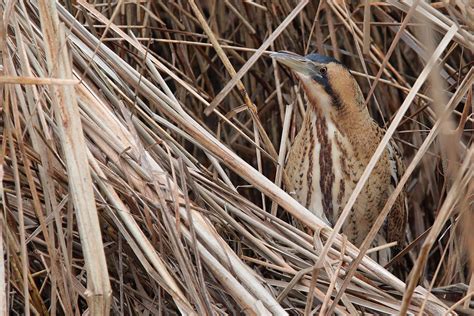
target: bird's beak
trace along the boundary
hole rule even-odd
[[[317,70],[318,66],[314,62],[303,56],[294,53],[286,52],[277,52],[269,55],[273,58],[279,62],[288,67],[293,71],[298,74],[314,77],[312,76],[320,76]]]

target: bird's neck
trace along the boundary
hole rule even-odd
[[[369,153],[375,139],[368,139],[366,135],[378,135],[378,125],[373,121],[368,113],[364,108],[356,109],[352,111],[348,111],[330,112],[328,113],[316,107],[309,105],[305,114],[303,130],[317,130],[321,131],[323,129],[327,131],[328,135],[332,138],[332,134],[337,133],[339,138],[345,140],[344,142],[355,150]]]

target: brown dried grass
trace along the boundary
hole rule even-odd
[[[0,269],[0,309],[3,314],[177,314],[343,314],[434,314],[473,313],[474,278],[473,201],[474,124],[472,91],[473,9],[467,2],[390,1],[349,4],[342,1],[196,1],[86,2],[79,0],[55,6],[53,1],[0,2],[0,50],[2,54],[0,85],[2,111],[0,251],[5,259]],[[393,137],[403,149],[407,170],[376,223],[380,226],[400,190],[408,191],[410,216],[407,247],[396,275],[364,256],[378,227],[374,228],[359,251],[338,234],[345,215],[331,229],[280,189],[286,180],[281,167],[304,111],[303,92],[289,73],[267,57],[271,51],[287,50],[303,54],[314,51],[334,56],[351,68],[367,97],[367,106],[387,132],[344,211],[346,215],[388,140]]]

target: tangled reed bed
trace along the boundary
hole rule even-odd
[[[472,91],[473,7],[466,1],[437,2],[395,1],[356,4],[339,1],[243,1],[231,0],[110,2],[77,0],[58,3],[51,1],[2,1],[0,27],[2,119],[2,184],[1,251],[5,259],[0,270],[0,307],[3,314],[140,314],[339,314],[441,314],[472,313],[474,248],[473,181],[473,110]],[[407,170],[397,189],[408,191],[410,216],[403,268],[395,274],[359,253],[357,249],[281,190],[285,179],[280,167],[305,111],[303,93],[294,78],[268,58],[269,51],[287,50],[302,54],[315,51],[337,57],[352,70],[367,97],[371,113],[387,130],[386,140],[393,136],[403,149]],[[368,179],[369,169],[358,184]]]

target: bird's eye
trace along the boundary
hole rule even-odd
[[[327,67],[321,67],[319,70],[319,71],[321,75],[325,75],[327,72]]]

